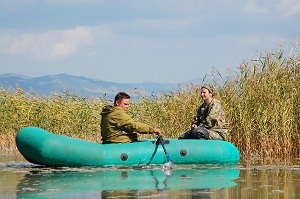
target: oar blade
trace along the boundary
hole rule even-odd
[[[171,176],[173,173],[173,165],[172,161],[170,161],[166,163],[162,165],[161,164],[161,169],[167,176]]]
[[[164,145],[164,141],[160,135],[158,138],[158,140],[162,146],[164,151],[167,162],[161,166],[161,168],[164,172],[165,174],[169,176],[173,174],[173,169],[172,171],[173,163],[173,162],[168,153]]]

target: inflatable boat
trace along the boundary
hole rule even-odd
[[[155,139],[148,139],[130,143],[106,144],[98,143],[70,137],[55,134],[37,127],[23,127],[18,133],[16,137],[16,145],[21,154],[30,162],[35,164],[56,167],[71,167],[90,166],[94,167],[127,166],[162,165],[169,161],[168,157],[171,159],[173,164],[234,164],[238,163],[240,156],[238,149],[231,142],[216,140],[181,140],[164,138],[163,145]]]

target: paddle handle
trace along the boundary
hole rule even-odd
[[[167,161],[168,162],[172,161],[167,151],[163,142],[163,140],[161,136],[158,137],[158,138],[163,148]]]

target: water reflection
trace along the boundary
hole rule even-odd
[[[172,176],[168,176],[158,168],[121,168],[117,169],[109,168],[105,169],[95,168],[53,168],[39,167],[29,163],[23,159],[10,156],[0,157],[0,198],[173,198],[206,198],[217,199],[221,198],[248,199],[256,198],[271,199],[277,199],[300,198],[300,165],[295,162],[292,164],[284,162],[272,165],[256,165],[240,164],[233,167],[208,165],[175,165]]]
[[[269,199],[294,198],[300,198],[300,164],[294,164],[292,165],[283,163],[278,165],[238,165],[230,167],[207,165],[189,165],[181,166],[175,165],[172,176],[168,176],[158,168],[121,168],[117,169],[109,168],[105,169],[95,168],[55,168],[38,167],[25,161],[22,159],[18,160],[12,159],[13,161],[5,159],[4,163],[0,161],[0,198],[173,198],[209,198],[213,199],[224,198],[246,199],[259,198]]]
[[[102,169],[88,168],[72,169],[68,168],[54,169],[45,168],[33,169],[24,176],[17,186],[17,198],[107,198],[111,197],[134,198],[138,197],[163,198],[176,198],[189,197],[197,195],[197,198],[210,198],[213,189],[214,196],[219,194],[226,198],[227,193],[225,188],[237,186],[237,184],[234,180],[238,178],[240,173],[240,169],[222,167],[198,168],[189,167],[187,168],[175,168],[171,176],[166,175],[165,173],[158,169],[153,168],[149,169],[135,169],[131,168],[115,169]]]
[[[240,172],[240,176],[237,181],[238,185],[234,189],[236,190],[231,194],[236,196],[236,198],[270,198],[280,199],[283,198],[287,199],[292,198],[300,198],[300,166],[298,165],[289,166],[267,165],[259,165],[245,168],[241,168]]]

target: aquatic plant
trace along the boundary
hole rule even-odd
[[[231,134],[230,135],[231,141],[236,144],[243,156],[248,159],[260,159],[267,162],[269,158],[275,159],[278,158],[283,159],[287,159],[292,156],[299,154],[299,147],[300,137],[299,133],[300,122],[299,118],[300,108],[300,57],[299,52],[296,47],[289,55],[285,56],[284,49],[282,47],[272,52],[268,51],[250,62],[244,62],[240,64],[239,71],[234,79],[226,83],[221,91],[221,97]]]
[[[249,160],[258,159],[265,161],[280,159],[287,159],[299,155],[300,134],[299,136],[300,118],[300,55],[296,45],[287,56],[281,45],[280,48],[273,51],[267,51],[263,54],[259,54],[256,58],[248,62],[242,62],[234,75],[228,75],[222,84],[218,81],[214,81],[218,93],[217,98],[221,100],[223,107],[229,131],[229,141],[238,147],[243,158]],[[0,135],[0,145],[2,149],[15,149],[14,139],[17,132],[24,126],[35,126],[43,128],[51,132],[93,141],[100,142],[100,111],[105,104],[110,103],[107,99],[97,98],[81,98],[67,91],[49,96],[40,96],[32,90],[27,92],[19,88],[8,89],[1,87],[0,92],[0,122],[1,126]],[[153,96],[146,96],[140,95],[139,100],[132,102],[128,113],[136,119],[162,129],[165,137],[175,138],[190,129],[190,123],[198,107],[202,103],[199,95],[200,85],[188,84],[180,85],[172,91]],[[140,139],[154,137],[150,135],[140,135]]]

